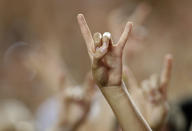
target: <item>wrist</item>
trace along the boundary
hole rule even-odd
[[[122,82],[123,81],[115,83],[110,82],[103,84],[102,83],[96,84],[100,87],[98,88],[112,88],[113,89],[123,87],[122,84],[123,86]]]

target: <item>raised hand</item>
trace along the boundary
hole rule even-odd
[[[94,97],[95,89],[96,84],[94,82],[90,73],[88,73],[82,86],[69,86],[63,89],[63,90],[61,93],[60,102],[61,100],[61,106],[58,124],[57,126],[58,130],[66,130],[73,131],[78,129],[85,121],[89,113],[91,106]],[[78,111],[76,110],[78,107]]]
[[[149,124],[152,129],[159,129],[165,121],[168,111],[167,92],[167,88],[170,80],[171,74],[172,63],[172,59],[171,55],[167,55],[165,58],[165,62],[160,77],[157,76],[159,75],[153,75],[148,79],[143,81],[140,88],[139,86],[131,71],[127,68],[125,66],[124,71],[124,80],[132,97],[139,109],[142,114]]]
[[[88,26],[83,15],[79,13],[78,17],[78,21],[81,31],[86,43],[92,66],[92,72],[95,80],[99,87],[112,86],[119,86],[121,85],[122,75],[122,56],[123,50],[132,28],[132,23],[128,22],[125,27],[124,31],[121,36],[118,42],[114,44],[111,38],[111,34],[109,32],[105,32],[102,36],[101,33],[95,33],[92,39],[92,36]]]
[[[122,60],[123,50],[127,41],[129,36],[132,29],[132,23],[128,22],[126,25],[124,30],[118,42],[117,43],[113,43],[111,38],[111,34],[107,32],[102,35],[99,33],[95,33],[93,38],[83,15],[79,14],[77,17],[78,21],[81,31],[86,43],[91,61],[92,70],[93,78],[94,78],[102,93],[111,107],[117,118],[123,130],[126,131],[133,130],[138,131],[143,130],[147,131],[151,130],[149,126],[138,111],[137,110],[132,100],[129,95],[129,93],[126,94],[124,87],[123,89],[124,84],[122,84]]]
[[[115,38],[113,39],[118,39],[115,37],[119,37],[121,32],[122,27],[123,28],[119,21],[119,18],[125,18],[125,20],[121,20],[125,22],[128,20],[134,22],[134,27],[129,40],[129,44],[126,45],[125,51],[125,55],[124,55],[126,59],[124,60],[128,60],[133,57],[135,53],[139,53],[144,47],[144,42],[148,36],[148,31],[145,27],[144,24],[146,21],[148,17],[151,12],[151,7],[145,2],[140,2],[133,11],[129,12],[123,10],[122,7],[113,11],[112,12],[109,18],[109,22],[108,23],[110,31],[116,36],[114,36]],[[132,14],[127,14],[127,13],[131,13]]]

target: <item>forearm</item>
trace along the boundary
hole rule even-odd
[[[90,56],[92,66],[92,70],[94,78],[97,84],[100,88],[103,94],[107,100],[115,114],[120,124],[124,131],[141,131],[145,130],[147,131],[151,130],[147,123],[146,123],[142,117],[138,112],[135,107],[128,93],[128,96],[124,90],[123,90],[122,86],[111,86],[105,87],[105,85],[118,85],[121,83],[122,69],[122,60],[123,50],[127,41],[129,36],[130,36],[133,24],[131,22],[127,22],[127,23],[123,32],[118,42],[117,43],[113,43],[111,37],[111,33],[107,32],[102,35],[100,34],[102,33],[95,33],[93,38],[91,33],[84,17],[82,14],[80,14],[77,16],[80,27],[88,49],[88,52]]]
[[[117,118],[123,130],[124,131],[132,131],[130,130],[139,131],[149,131],[151,130],[149,126],[142,116],[136,108],[129,94],[124,91],[123,86],[111,86],[109,87],[102,87],[100,88],[103,94],[111,107]]]

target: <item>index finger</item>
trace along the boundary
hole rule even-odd
[[[92,53],[94,50],[94,43],[91,32],[90,31],[86,21],[83,14],[78,14],[77,17],[78,23],[81,30],[81,32],[86,43],[89,53]]]

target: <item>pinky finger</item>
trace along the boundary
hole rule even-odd
[[[161,91],[165,93],[167,87],[169,83],[171,77],[172,63],[172,59],[173,61],[172,55],[169,54],[165,56],[165,61],[163,69],[161,74],[160,83],[160,89],[163,90]]]

